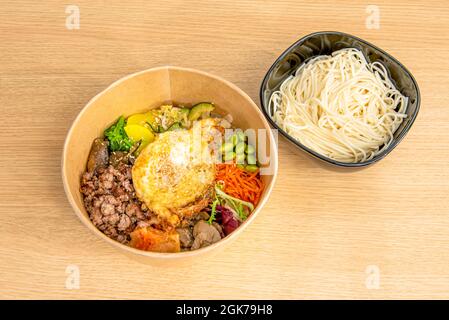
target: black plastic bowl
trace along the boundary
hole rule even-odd
[[[314,157],[333,165],[344,167],[363,167],[374,163],[382,159],[393,150],[409,131],[417,116],[420,104],[420,95],[418,86],[412,75],[400,62],[384,51],[369,43],[357,37],[339,32],[317,32],[306,36],[297,41],[284,52],[280,56],[274,63],[268,71],[263,80],[260,91],[260,97],[262,110],[265,116],[271,124],[283,135],[296,146]],[[408,97],[407,116],[394,134],[393,140],[387,149],[382,152],[371,159],[363,162],[353,163],[347,163],[334,160],[324,156],[305,146],[299,142],[279,127],[271,118],[268,112],[269,102],[271,96],[274,91],[278,90],[282,82],[296,71],[301,64],[312,57],[319,55],[328,55],[335,51],[351,47],[361,50],[369,62],[379,61],[387,68],[390,77],[398,90],[404,95]]]

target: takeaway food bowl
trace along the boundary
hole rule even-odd
[[[173,260],[180,261],[187,261],[216,251],[237,238],[256,217],[262,209],[271,193],[276,178],[278,157],[273,135],[268,124],[259,108],[242,90],[224,79],[197,70],[174,67],[159,67],[132,74],[115,82],[88,102],[74,121],[69,131],[65,142],[62,159],[62,177],[64,186],[68,199],[76,214],[85,226],[98,236],[122,252],[145,263],[165,263]],[[188,105],[199,101],[213,101],[218,109],[233,116],[235,125],[243,129],[265,129],[267,154],[269,158],[270,174],[262,175],[266,187],[256,208],[240,227],[217,243],[197,250],[174,253],[163,253],[143,251],[128,246],[113,240],[104,234],[93,225],[84,207],[82,195],[80,191],[80,178],[86,167],[86,163],[92,142],[96,138],[102,135],[103,131],[121,115],[128,115],[145,111],[157,107],[166,102],[182,103]]]

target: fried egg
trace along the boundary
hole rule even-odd
[[[184,216],[192,216],[198,213],[208,205],[213,194],[213,187],[215,176],[215,162],[216,152],[214,148],[216,140],[221,138],[224,127],[221,120],[214,118],[209,118],[195,122],[190,130],[183,129],[162,133],[140,153],[133,166],[132,171],[133,182],[137,197],[153,212],[173,225],[177,225]]]

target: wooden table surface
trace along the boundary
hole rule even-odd
[[[0,5],[0,102],[2,119],[0,133],[0,298],[199,298],[449,298],[449,58],[449,3],[445,1],[398,1],[394,0],[344,1],[257,1],[249,0],[221,1],[72,1],[80,10],[80,29],[66,28],[66,19],[71,13],[65,1],[1,1]],[[416,122],[405,139],[386,159],[362,171],[348,173],[328,170],[292,148],[283,137],[279,141],[279,174],[275,188],[264,210],[238,240],[217,255],[188,266],[155,267],[141,264],[126,257],[87,230],[77,219],[64,194],[60,174],[62,146],[68,129],[77,114],[90,98],[120,77],[147,68],[164,65],[192,67],[219,75],[238,85],[258,103],[258,90],[264,74],[280,53],[296,40],[310,32],[336,30],[356,35],[385,49],[408,67],[417,79],[422,95],[421,110]],[[380,17],[378,30],[368,22],[377,8]],[[79,272],[79,289],[68,280]]]

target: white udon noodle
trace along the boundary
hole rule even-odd
[[[295,75],[288,78],[281,84],[280,89],[272,94],[269,104],[269,114],[278,125],[291,136],[307,147],[329,158],[342,162],[353,163],[361,162],[371,159],[388,147],[393,138],[393,134],[406,116],[407,98],[397,90],[390,79],[384,66],[380,62],[368,63],[361,51],[353,48],[333,52],[331,56],[318,56],[305,63],[296,71]]]

